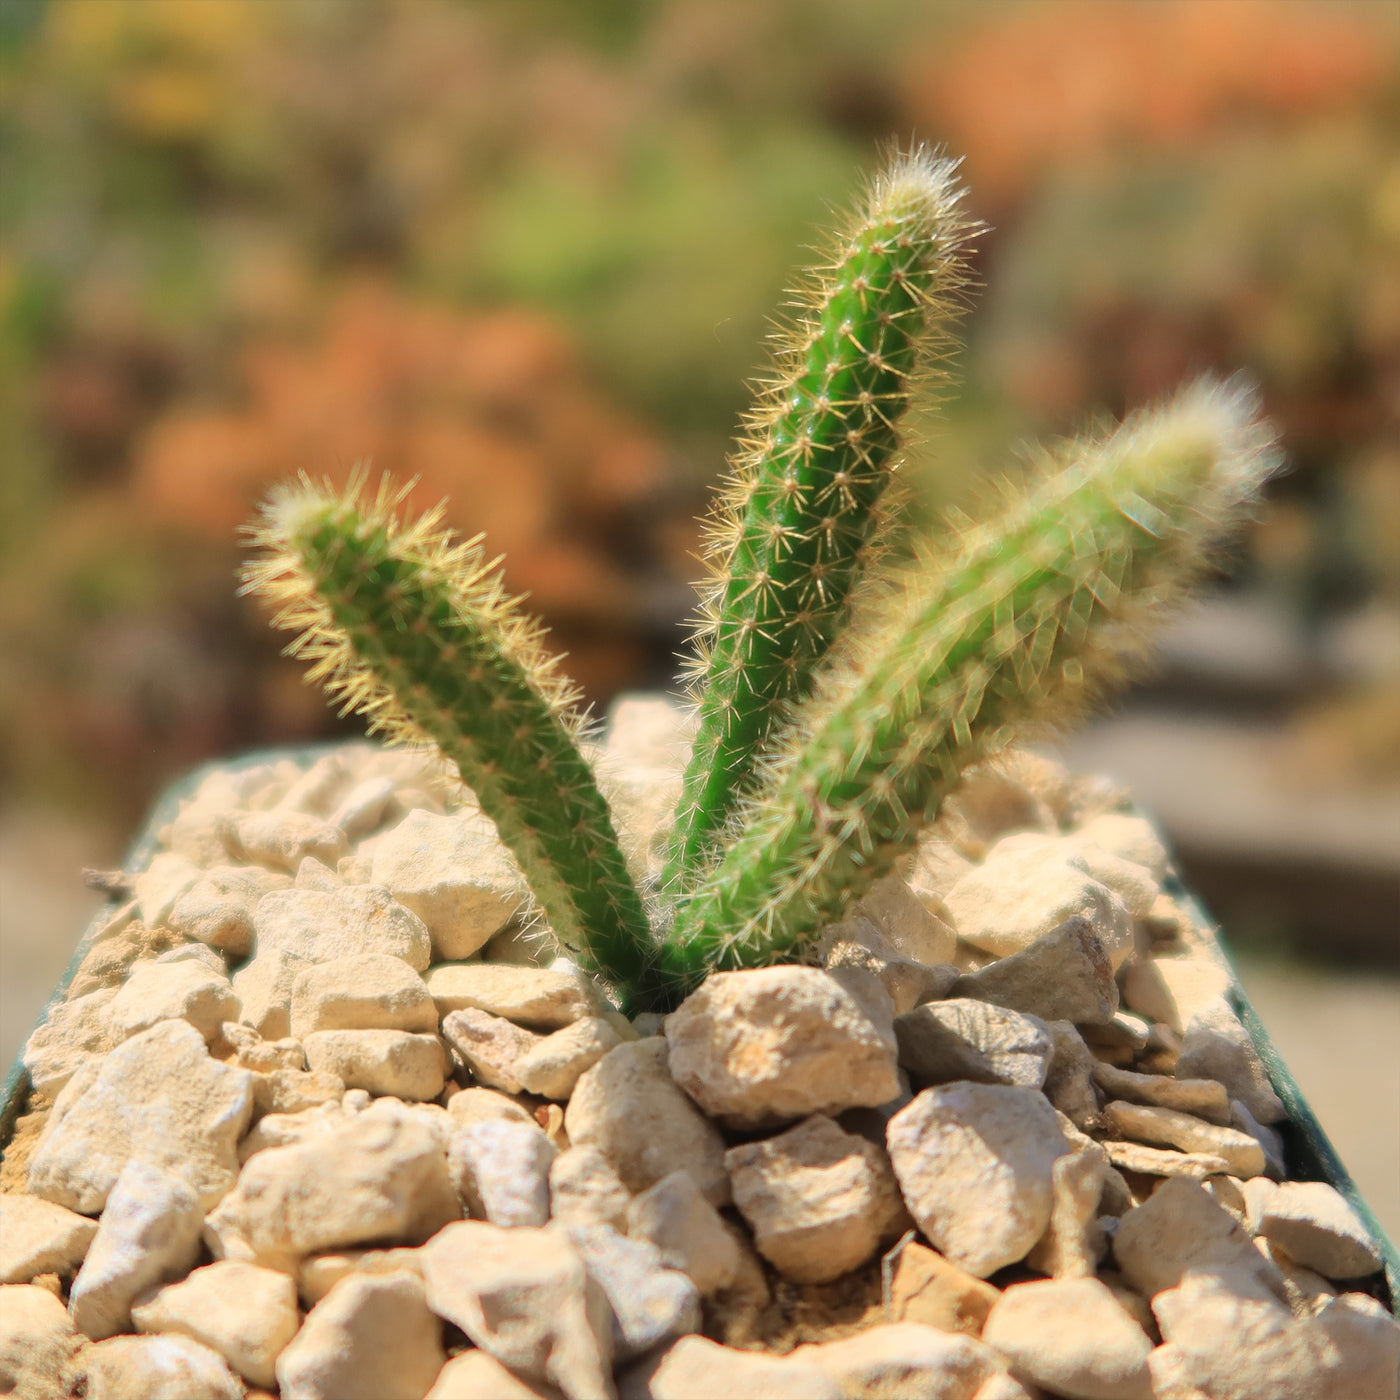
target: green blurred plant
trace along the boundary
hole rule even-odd
[[[711,581],[697,631],[703,659],[694,669],[699,728],[665,876],[645,901],[629,876],[609,813],[578,743],[581,721],[570,690],[477,540],[455,544],[435,513],[405,524],[395,513],[402,496],[387,481],[373,494],[362,472],[345,492],[303,481],[274,493],[252,535],[263,554],[247,568],[244,586],[276,603],[275,625],[297,632],[291,651],[315,662],[310,675],[393,740],[432,743],[453,763],[516,856],[553,931],[583,964],[611,982],[625,1010],[670,1008],[711,971],[803,957],[819,930],[910,849],[964,769],[1036,724],[1062,722],[1120,679],[1151,627],[1256,495],[1276,458],[1251,396],[1239,388],[1201,382],[1107,434],[1073,441],[1050,456],[1040,481],[981,523],[917,544],[911,564],[871,569],[867,559],[897,528],[885,494],[911,395],[936,374],[961,277],[959,252],[968,233],[950,163],[919,150],[889,162],[807,291],[753,416],[712,529]]]

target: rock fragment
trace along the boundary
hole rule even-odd
[[[857,913],[870,921],[897,954],[915,963],[931,967],[952,962],[956,945],[956,935],[950,925],[930,912],[898,874],[891,874],[875,882],[856,905]]]
[[[733,1126],[754,1126],[887,1102],[899,1092],[891,1001],[876,979],[845,968],[845,978],[816,968],[789,965],[713,975],[666,1020],[664,1028],[673,1078],[708,1113]]]
[[[944,964],[930,966],[901,956],[868,918],[858,915],[827,926],[820,944],[822,966],[829,971],[850,967],[864,970],[877,978],[889,996],[896,1015],[902,1014],[927,1001],[943,997],[958,976],[956,967]]]
[[[134,877],[133,886],[139,918],[149,929],[165,923],[177,899],[200,879],[202,872],[196,864],[178,853],[167,851],[155,855],[147,869]]]
[[[630,1239],[605,1225],[570,1229],[567,1234],[590,1275],[601,1285],[613,1313],[613,1354],[618,1363],[630,1360],[700,1328],[701,1310],[699,1289],[688,1275],[664,1265],[659,1251],[651,1243]]]
[[[469,1221],[451,1225],[434,1236],[420,1252],[430,1308],[462,1329],[474,1343],[522,1378],[554,1384],[572,1400],[611,1396],[612,1312],[601,1286],[591,1276],[565,1234],[555,1229],[505,1229],[483,1222]]]
[[[1119,897],[1089,873],[1082,855],[1059,838],[1027,834],[1001,838],[990,850],[983,864],[970,870],[947,892],[946,901],[961,940],[999,957],[1019,952],[1075,916],[1084,917],[1098,936],[1115,970],[1126,960],[1133,947],[1133,920]]]
[[[46,1400],[65,1394],[64,1375],[68,1362],[82,1341],[60,1299],[45,1288],[25,1284],[0,1286],[0,1394],[19,1400]]]
[[[1153,1400],[1154,1393],[1147,1363],[1153,1345],[1143,1330],[1098,1278],[1087,1277],[1018,1284],[1007,1288],[990,1313],[983,1334],[984,1340],[1008,1359],[1015,1374],[1074,1400]]]
[[[235,814],[228,821],[232,842],[250,863],[294,874],[304,857],[312,856],[333,868],[348,849],[347,837],[341,829],[324,818],[292,810],[274,810]]]
[[[1095,1060],[1093,1068],[1094,1081],[1112,1098],[1169,1109],[1197,1116],[1215,1124],[1226,1125],[1230,1119],[1229,1103],[1225,1087],[1216,1080],[1183,1078],[1157,1074],[1142,1074]]]
[[[313,856],[305,856],[298,866],[291,886],[296,889],[333,892],[344,888],[347,882],[338,873],[338,867],[333,869]]]
[[[121,1336],[111,1338],[84,1349],[73,1364],[84,1400],[127,1400],[138,1395],[143,1400],[244,1400],[244,1388],[216,1351],[181,1335]]]
[[[304,1255],[372,1242],[417,1244],[461,1214],[441,1144],[429,1129],[406,1114],[366,1111],[312,1138],[284,1147],[270,1148],[249,1159],[235,1188],[207,1218],[205,1238],[216,1258],[242,1259],[291,1272]]]
[[[448,1161],[456,1191],[472,1216],[503,1227],[544,1226],[550,1217],[549,1192],[550,1170],[559,1152],[536,1125],[500,1119],[469,1123],[453,1132]]]
[[[214,972],[196,960],[182,959],[177,961],[140,963],[107,1007],[107,1024],[115,1040],[124,1040],[165,1020],[185,1020],[197,1030],[207,1043],[215,1039],[224,1021],[238,1021],[241,1006],[225,972]]]
[[[218,1056],[233,1066],[251,1070],[260,1075],[265,1075],[281,1070],[303,1071],[305,1067],[304,1048],[300,1042],[288,1037],[267,1041],[253,1028],[241,1022],[224,1022],[215,1043]]]
[[[588,1015],[544,1037],[514,1062],[513,1071],[515,1077],[526,1091],[560,1101],[567,1101],[581,1076],[623,1039],[608,1021],[600,1017]]]
[[[532,1384],[523,1380],[483,1350],[474,1348],[450,1358],[424,1400],[560,1400],[560,1391],[546,1383]]]
[[[441,1322],[428,1307],[423,1281],[407,1270],[381,1275],[353,1274],[340,1282],[311,1310],[297,1335],[277,1358],[275,1370],[282,1400],[383,1400],[390,1396],[423,1396],[433,1384],[447,1359],[441,1340]]]
[[[446,1013],[441,1026],[443,1037],[481,1085],[502,1090],[508,1093],[519,1093],[524,1088],[515,1072],[515,1065],[538,1045],[543,1038],[499,1016],[474,1008],[468,1007]]]
[[[346,1090],[346,1084],[337,1076],[326,1072],[281,1069],[257,1074],[254,1080],[255,1117],[260,1118],[270,1114],[292,1114],[327,1103],[340,1101]]]
[[[1003,763],[990,762],[976,765],[964,774],[940,811],[938,827],[964,854],[980,860],[1000,837],[1019,832],[1054,833],[1058,828],[1053,810],[1042,796]]]
[[[406,1100],[423,1101],[437,1099],[446,1084],[447,1057],[437,1036],[398,1030],[329,1030],[312,1032],[305,1036],[307,1062],[312,1072],[337,1076],[347,1087],[363,1089],[374,1095],[389,1095]]]
[[[470,957],[507,924],[524,903],[524,892],[518,871],[489,818],[477,810],[463,809],[444,816],[416,808],[375,840],[370,881],[389,890],[398,901],[419,916],[430,931],[437,961]]]
[[[1188,1271],[1231,1270],[1254,1279],[1280,1299],[1285,1293],[1277,1269],[1263,1258],[1237,1220],[1217,1203],[1199,1183],[1179,1176],[1165,1180],[1151,1197],[1122,1216],[1113,1240],[1113,1253],[1121,1271],[1134,1288],[1147,1297],[1177,1286]]]
[[[257,954],[232,975],[232,988],[240,1003],[241,1022],[258,1031],[261,1037],[270,1042],[290,1035],[290,1007],[293,987],[300,972],[311,964],[307,959],[280,948],[268,948]]]
[[[1342,1280],[1363,1278],[1377,1271],[1383,1265],[1378,1246],[1356,1212],[1335,1188],[1323,1182],[1281,1182],[1265,1194],[1251,1222],[1258,1233],[1285,1251],[1293,1261],[1330,1279]]]
[[[627,1234],[656,1248],[664,1265],[688,1274],[704,1297],[728,1287],[734,1281],[740,1266],[740,1252],[720,1215],[700,1191],[688,1171],[680,1170],[668,1174],[626,1205]]]
[[[1237,1016],[1223,998],[1214,998],[1199,1006],[1186,1025],[1175,1073],[1178,1079],[1215,1079],[1224,1085],[1230,1098],[1240,1100],[1260,1123],[1268,1125],[1286,1118],[1286,1111],[1274,1090],[1257,1051]]]
[[[429,969],[425,980],[441,1017],[461,1009],[473,1009],[497,1016],[538,1032],[555,1031],[582,1018],[599,1014],[606,1009],[600,995],[580,972],[490,963],[441,963]]]
[[[207,1210],[231,1188],[237,1175],[236,1145],[252,1113],[252,1074],[211,1060],[202,1035],[184,1020],[164,1021],[128,1039],[105,1058],[91,1083],[62,1116],[52,1116],[29,1167],[28,1191],[84,1214],[98,1214],[125,1164],[134,1158],[188,1180]]]
[[[550,1171],[550,1187],[553,1218],[567,1227],[607,1225],[620,1231],[627,1229],[629,1205],[633,1198],[622,1182],[609,1159],[596,1147],[574,1144],[555,1158]]]
[[[272,1148],[288,1146],[323,1133],[331,1132],[351,1116],[342,1107],[343,1092],[330,1101],[284,1113],[270,1112],[259,1119],[238,1144],[239,1162],[245,1164],[255,1154]]]
[[[990,1348],[966,1335],[946,1333],[925,1325],[908,1321],[875,1326],[843,1339],[796,1348],[792,1359],[812,1363],[838,1383],[842,1397],[866,1397],[871,1400],[892,1396],[930,1397],[934,1400],[974,1400],[987,1379],[1002,1369],[1003,1363]]]
[[[1055,1159],[1052,1174],[1052,1200],[1050,1218],[1045,1233],[1027,1255],[1028,1266],[1055,1279],[1086,1277],[1093,1275],[1107,1247],[1104,1231],[1098,1222],[1106,1163],[1097,1152],[1079,1151]]]
[[[275,810],[292,811],[325,817],[351,780],[351,758],[348,750],[333,750],[320,756],[308,767],[293,778],[275,804]]]
[[[1157,1295],[1152,1303],[1165,1342],[1148,1357],[1156,1395],[1166,1400],[1203,1395],[1233,1400],[1338,1400],[1342,1397],[1388,1397],[1395,1392],[1400,1356],[1400,1327],[1373,1299],[1350,1293],[1330,1301],[1313,1317],[1298,1320],[1266,1287],[1237,1271],[1200,1270],[1187,1273],[1178,1285]]]
[[[340,958],[303,968],[293,984],[290,1012],[291,1034],[299,1039],[314,1031],[350,1029],[393,1029],[419,1032],[436,1031],[439,1017],[424,980],[402,958],[371,953]]]
[[[1215,1156],[1226,1162],[1230,1174],[1241,1179],[1262,1175],[1265,1165],[1264,1150],[1253,1137],[1232,1128],[1207,1123],[1192,1115],[1172,1109],[1117,1100],[1105,1105],[1102,1114],[1103,1128],[1109,1133],[1147,1143],[1171,1146],[1185,1152],[1197,1152]]]
[[[355,1273],[361,1273],[379,1276],[405,1271],[422,1279],[421,1257],[417,1248],[393,1247],[384,1249],[353,1249],[312,1256],[304,1260],[297,1271],[296,1284],[299,1297],[306,1306],[311,1307],[322,1300],[336,1284]]]
[[[144,1290],[185,1275],[197,1259],[204,1212],[197,1196],[183,1181],[138,1161],[130,1161],[123,1169],[108,1198],[97,1231],[70,1293],[70,1311],[76,1327],[95,1342],[131,1330],[131,1304]]]
[[[841,1386],[819,1366],[794,1356],[780,1357],[722,1346],[700,1336],[684,1337],[660,1357],[643,1362],[622,1378],[621,1400],[752,1400],[760,1395],[766,1400],[844,1400]]]
[[[64,1207],[32,1195],[0,1193],[0,1285],[28,1284],[40,1274],[54,1274],[65,1279],[71,1277],[79,1267],[97,1230],[97,1223]]]
[[[1261,1124],[1239,1100],[1231,1100],[1229,1120],[1231,1126],[1253,1137],[1264,1151],[1265,1159],[1265,1175],[1275,1180],[1284,1180],[1288,1175],[1283,1137],[1278,1130]]]
[[[1050,1220],[1054,1160],[1069,1150],[1053,1109],[1039,1092],[1027,1088],[959,1082],[923,1091],[889,1123],[889,1154],[907,1206],[927,1238],[938,1250],[970,1273],[982,1278],[1024,1257],[1044,1232]]]
[[[1159,881],[1147,867],[1108,850],[1095,840],[1074,832],[1070,840],[1091,875],[1115,894],[1136,920],[1148,917],[1160,894]]]
[[[376,953],[400,958],[419,973],[428,967],[432,951],[428,931],[417,915],[395,901],[386,890],[374,885],[352,885],[335,891],[296,889],[274,891],[261,898],[254,916],[255,953],[259,958],[270,949],[278,949],[315,964],[357,954]]]
[[[899,1249],[890,1286],[889,1312],[895,1320],[920,1323],[947,1333],[963,1333],[975,1337],[980,1336],[988,1313],[1001,1294],[998,1289],[955,1265],[934,1250],[911,1239]]]
[[[676,1169],[689,1170],[704,1195],[717,1207],[729,1203],[730,1184],[724,1163],[724,1142],[715,1126],[705,1118],[672,1079],[668,1066],[668,1041],[655,1037],[618,1046],[581,1077],[565,1112],[565,1128],[572,1146],[594,1146],[608,1159],[628,1192],[642,1191]]]
[[[1099,1122],[1099,1100],[1094,1087],[1095,1068],[1100,1064],[1074,1026],[1067,1021],[1050,1021],[1044,1025],[1052,1040],[1052,1051],[1043,1086],[1044,1093],[1057,1110],[1064,1114],[1082,1131],[1097,1129]]]
[[[250,1383],[272,1389],[277,1383],[273,1363],[296,1333],[300,1322],[295,1284],[287,1274],[238,1261],[224,1260],[198,1268],[181,1281],[166,1286],[130,1310],[137,1331],[142,1333],[181,1334],[211,1348]]]
[[[1164,879],[1169,867],[1168,853],[1149,820],[1125,813],[1103,813],[1086,822],[1076,833],[1076,839],[1081,842],[1092,841],[1104,850],[1138,866],[1146,868],[1154,880],[1160,883]]]
[[[446,1110],[455,1125],[500,1118],[527,1123],[535,1123],[534,1118],[521,1104],[507,1094],[480,1086],[472,1086],[453,1093],[448,1100]]]
[[[1154,1147],[1131,1141],[1107,1140],[1103,1144],[1112,1165],[1119,1170],[1157,1177],[1179,1177],[1200,1180],[1230,1171],[1229,1163],[1222,1157],[1213,1153],[1190,1152]]]
[[[780,1135],[731,1149],[725,1155],[736,1204],[753,1230],[757,1249],[786,1277],[798,1283],[829,1282],[865,1262],[904,1223],[902,1206],[883,1152],[862,1138],[845,1132],[824,1115],[814,1115]]]
[[[351,840],[367,835],[382,823],[393,802],[395,790],[392,780],[386,776],[369,776],[357,783],[344,794],[329,815],[331,823],[341,828]]]
[[[104,1055],[119,1041],[108,1025],[108,1008],[118,993],[116,988],[102,988],[57,1004],[49,1009],[42,1024],[33,1031],[24,1047],[22,1060],[34,1088],[50,1097],[56,1096],[81,1065],[92,1056]]]
[[[1020,950],[959,978],[951,990],[952,997],[971,997],[1049,1020],[1089,1023],[1109,1021],[1118,1009],[1119,995],[1111,959],[1105,943],[1086,918],[1074,916]]]
[[[219,865],[205,871],[174,903],[168,917],[169,926],[182,935],[236,958],[244,957],[250,952],[254,934],[253,920],[256,907],[263,895],[274,889],[287,887],[287,878],[256,867]]]
[[[966,998],[955,998],[923,1005],[895,1020],[900,1064],[920,1086],[960,1080],[1017,1085],[1038,1090],[1044,1083],[1053,1049],[1053,1040],[1042,1024],[1018,1012],[985,1002]]]

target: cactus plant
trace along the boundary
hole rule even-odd
[[[936,379],[961,278],[959,249],[968,233],[950,163],[919,151],[896,157],[872,187],[835,260],[801,302],[798,326],[755,410],[717,517],[694,675],[699,729],[663,877],[645,912],[578,741],[582,722],[541,641],[474,540],[457,545],[439,526],[439,513],[403,525],[390,484],[371,497],[362,473],[342,495],[307,481],[273,495],[252,535],[265,552],[247,571],[245,587],[277,602],[276,624],[299,632],[289,650],[315,661],[311,674],[393,740],[434,743],[453,764],[512,849],[554,934],[582,963],[610,982],[623,1010],[671,1008],[710,971],[804,957],[819,930],[913,845],[964,768],[1034,727],[1063,722],[1119,679],[1160,617],[1256,495],[1277,457],[1245,389],[1202,382],[1108,434],[1069,442],[1048,457],[1037,483],[958,535],[916,548],[913,563],[872,573],[867,558],[889,529],[886,485],[899,451],[899,421],[919,383]]]

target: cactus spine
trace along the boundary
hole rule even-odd
[[[310,672],[346,710],[359,709],[392,741],[434,744],[457,768],[518,862],[556,937],[589,967],[624,989],[635,986],[653,952],[646,916],[625,866],[606,804],[579,746],[574,694],[542,647],[539,627],[521,614],[476,540],[457,544],[439,525],[441,507],[405,527],[394,516],[405,492],[394,493],[386,480],[372,497],[360,473],[343,495],[304,479],[300,488],[274,495],[251,535],[266,553],[245,571],[244,591],[262,592],[279,606],[273,624],[299,633],[287,650],[314,663]]]
[[[909,849],[963,769],[1037,721],[1060,721],[1116,680],[1147,629],[1197,572],[1209,548],[1256,496],[1275,459],[1247,394],[1204,384],[1188,390],[1167,410],[1136,416],[1103,442],[1072,444],[1061,469],[993,522],[969,533],[953,561],[907,569],[884,616],[800,713],[784,754],[719,866],[682,906],[646,995],[665,1004],[685,994],[711,969],[749,967],[801,955],[804,942]]]
[[[862,211],[811,288],[799,293],[797,325],[752,413],[711,533],[710,572],[696,633],[695,694],[699,721],[662,884],[672,891],[692,882],[749,780],[757,757],[788,706],[808,691],[812,668],[831,644],[881,518],[880,503],[894,466],[899,427],[916,380],[932,377],[947,341],[947,323],[963,279],[959,251],[970,229],[958,210],[962,194],[953,177],[956,163],[918,151],[897,158],[872,184]]]

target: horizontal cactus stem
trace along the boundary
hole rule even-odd
[[[651,972],[647,995],[665,1002],[715,968],[749,967],[800,955],[812,935],[907,851],[964,769],[1031,723],[1062,722],[1117,680],[1145,629],[1200,569],[1210,545],[1253,498],[1275,461],[1247,397],[1208,384],[1185,392],[1171,409],[1132,419],[1104,443],[1073,449],[1068,466],[995,522],[970,534],[955,562],[906,572],[902,599],[813,700],[770,788],[751,807],[747,824],[704,884],[681,905],[663,963]]]
[[[249,571],[247,588],[265,593],[281,604],[276,623],[301,633],[289,650],[314,662],[311,672],[346,709],[360,709],[391,739],[435,745],[456,768],[515,856],[556,937],[590,968],[612,981],[627,1001],[654,952],[639,895],[630,881],[605,801],[575,740],[570,691],[552,675],[553,662],[475,544],[454,545],[432,516],[404,528],[393,517],[387,486],[371,504],[357,482],[343,498],[310,486],[269,506],[258,538],[270,555]]]
[[[739,454],[714,534],[711,580],[697,639],[707,660],[698,670],[698,727],[662,884],[679,891],[705,863],[765,744],[791,704],[807,692],[812,668],[831,644],[879,524],[879,508],[899,442],[898,425],[910,402],[912,383],[931,376],[962,277],[959,250],[968,230],[960,215],[952,164],[918,152],[898,159],[875,181],[861,219],[805,298],[801,338],[780,353],[778,371],[748,423],[749,439]]]

